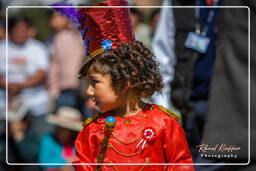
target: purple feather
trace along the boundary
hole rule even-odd
[[[79,20],[80,16],[77,10],[75,9],[77,8],[72,8],[66,7],[68,8],[62,8],[64,7],[60,8],[59,6],[75,6],[70,3],[60,2],[57,3],[52,4],[49,6],[53,6],[53,10],[57,11],[58,12],[62,15],[70,19],[74,24],[79,25],[80,25]]]

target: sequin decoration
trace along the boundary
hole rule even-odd
[[[112,41],[110,40],[105,40],[101,42],[102,46],[102,49],[107,50],[112,48]]]
[[[83,21],[83,24],[81,29],[85,31],[86,30],[86,34],[84,38],[86,41],[90,36],[90,41],[85,42],[86,48],[89,53],[89,57],[95,57],[98,53],[93,52],[98,50],[104,48],[102,49],[116,48],[123,42],[134,41],[135,39],[132,29],[129,14],[129,8],[98,8],[83,8],[79,9],[80,16],[86,16]],[[101,2],[97,4],[93,4],[93,6],[126,6],[129,4],[123,0],[115,1],[117,0],[109,0],[107,1]],[[111,40],[111,47],[110,44],[106,46],[101,44],[105,40]],[[91,29],[85,30],[88,25]]]

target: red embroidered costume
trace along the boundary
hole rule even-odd
[[[148,105],[143,111],[132,116],[124,117],[116,117],[116,125],[109,139],[103,163],[141,163],[141,165],[131,165],[127,166],[119,165],[103,165],[101,170],[119,170],[123,171],[128,170],[134,170],[136,171],[141,169],[159,171],[163,170],[186,171],[194,170],[192,165],[142,165],[145,163],[188,163],[192,164],[192,158],[186,142],[185,135],[180,125],[174,117],[170,117],[167,113],[159,109],[159,106],[153,105]],[[86,126],[79,134],[75,143],[77,152],[77,156],[79,160],[73,163],[97,163],[98,158],[97,158],[100,153],[100,144],[103,140],[104,136],[105,119],[108,114],[105,114],[104,116],[97,118]],[[92,165],[75,165],[76,171],[93,171],[96,167]],[[146,133],[154,134],[151,139],[147,140],[142,134]],[[146,127],[149,131],[144,131]]]

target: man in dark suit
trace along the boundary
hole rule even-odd
[[[248,9],[244,7],[238,8],[232,8],[221,8],[213,26],[210,29],[215,39],[211,39],[213,44],[208,46],[208,52],[203,54],[187,48],[184,45],[188,33],[195,31],[195,8],[174,8],[173,10],[175,21],[175,49],[176,61],[174,78],[171,84],[171,96],[173,105],[182,112],[183,120],[183,124],[186,130],[188,140],[196,163],[200,163],[204,162],[208,163],[219,162],[248,163],[248,123],[248,110],[255,111],[255,107],[252,103],[250,110],[248,107],[248,55],[249,57],[248,48],[249,48],[248,39],[249,34],[248,27]],[[236,0],[232,1],[223,1],[222,6],[249,6],[251,18],[251,56],[250,60],[252,73],[253,73],[256,60],[252,58],[256,53],[252,47],[256,46],[255,38],[256,22],[255,18],[256,6],[256,1],[249,1]],[[240,171],[241,167],[236,167],[220,166],[200,167],[199,170],[223,170],[228,169]],[[186,1],[180,0],[173,0],[171,5],[178,6],[191,6],[195,5],[195,1],[191,0]],[[251,139],[254,139],[256,131],[255,124],[251,124]],[[255,77],[251,77],[251,95],[255,90]],[[197,2],[211,3],[211,0],[198,0]],[[251,154],[256,154],[255,148],[251,147]],[[251,122],[256,121],[252,114]],[[255,156],[251,155],[251,160],[255,160]],[[205,62],[206,58],[214,60]],[[206,67],[208,62],[211,67]],[[202,82],[198,79],[205,78]],[[166,22],[174,22],[169,20]],[[161,58],[161,56],[156,57]]]
[[[209,102],[208,117],[205,127],[204,136],[202,144],[214,145],[218,144],[218,148],[216,149],[216,153],[229,154],[237,155],[237,157],[221,158],[228,163],[244,163],[255,162],[256,152],[254,145],[256,136],[256,126],[254,113],[256,108],[254,94],[256,94],[255,90],[256,84],[255,76],[256,54],[255,45],[256,47],[256,19],[256,1],[247,1],[235,0],[233,1],[224,1],[223,5],[234,6],[247,6],[248,8],[244,7],[236,8],[225,8],[221,13],[217,24],[218,34],[216,45],[216,59],[212,77]],[[250,166],[223,166],[220,170],[255,170],[255,166],[248,165]],[[229,151],[224,151],[224,146],[234,148]],[[250,136],[249,133],[249,113],[251,113],[250,124]],[[250,109],[249,107],[249,94],[251,97]],[[250,76],[250,83],[251,91],[249,91],[249,77]],[[250,62],[250,70],[251,76],[249,75],[249,60]],[[215,158],[209,157],[216,161],[220,161]],[[251,140],[249,149],[249,136]],[[249,150],[251,155],[249,160]],[[199,168],[207,168],[202,166]]]

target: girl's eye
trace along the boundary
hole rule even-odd
[[[92,85],[95,86],[98,82],[99,84],[99,81],[95,79],[92,79]]]

